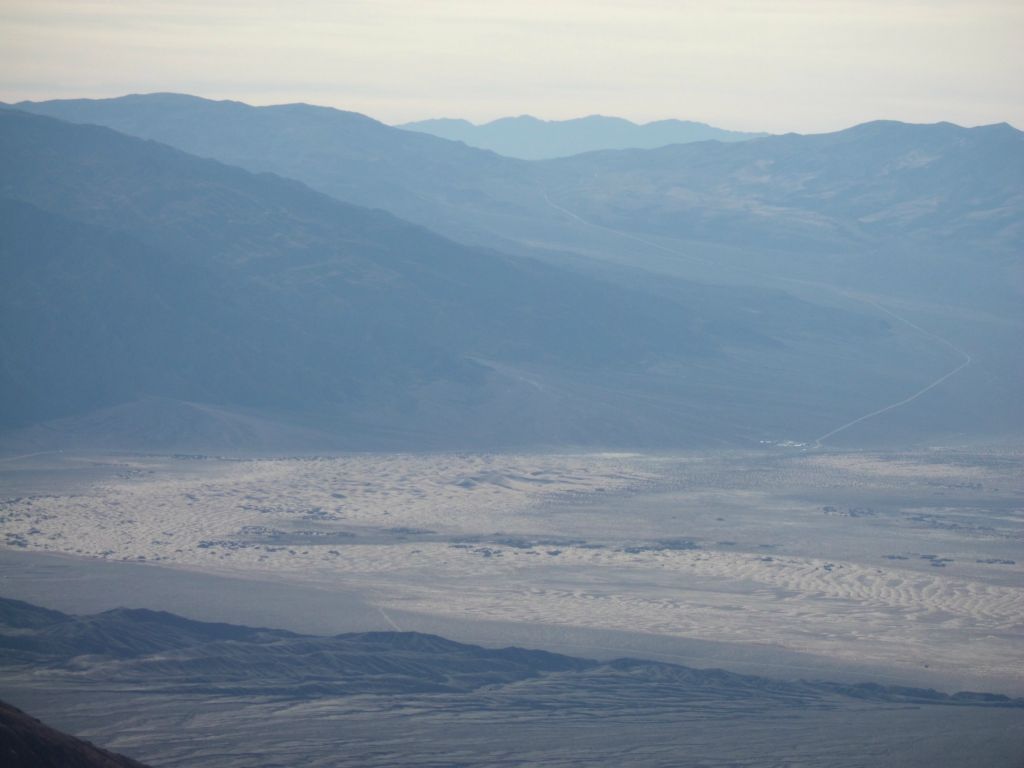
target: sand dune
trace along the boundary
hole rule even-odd
[[[963,462],[962,457],[837,455],[735,457],[649,457],[626,455],[496,456],[433,454],[231,461],[129,457],[110,464],[108,477],[77,493],[6,498],[0,505],[0,533],[6,546],[118,560],[141,560],[186,568],[356,588],[384,609],[469,618],[525,621],[774,646],[855,661],[899,666],[943,665],[963,676],[1024,678],[1020,649],[1024,636],[1024,566],[1014,556],[1024,535],[1019,470],[1005,462]]]

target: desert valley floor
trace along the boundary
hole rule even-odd
[[[0,594],[75,613],[129,605],[169,609],[188,616],[321,632],[385,629],[420,630],[488,645],[523,645],[606,658],[628,655],[787,677],[869,680],[1024,695],[1024,477],[1018,448],[938,448],[895,454],[812,451],[782,445],[757,452],[654,456],[625,454],[515,455],[427,454],[238,459],[197,456],[74,456],[59,454],[7,458],[0,465]]]

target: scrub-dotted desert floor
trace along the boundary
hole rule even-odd
[[[197,457],[39,457],[5,462],[0,469],[0,546],[120,560],[342,588],[363,594],[396,629],[409,612],[466,620],[480,619],[635,632],[806,653],[892,672],[936,671],[954,687],[1024,692],[1024,473],[1019,450],[937,449],[898,454],[813,452],[783,447],[755,453],[652,457],[636,455],[380,455],[238,460]]]

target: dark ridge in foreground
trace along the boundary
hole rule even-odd
[[[166,768],[248,768],[290,765],[331,768],[543,765],[568,768],[629,765],[656,768],[786,765],[792,768],[862,768],[866,765],[911,768],[988,765],[1016,768],[1024,744],[1023,699],[980,693],[947,694],[933,690],[871,684],[790,681],[634,659],[599,661],[519,648],[485,648],[412,632],[368,632],[325,637],[194,621],[158,611],[120,609],[89,616],[71,616],[0,598],[0,670],[7,699],[67,728]]]
[[[0,760],[6,768],[146,768],[143,764],[122,755],[110,752],[52,728],[12,706],[0,700]]]
[[[294,695],[298,696],[421,693],[467,693],[491,686],[504,686],[530,681],[557,686],[599,686],[618,698],[636,686],[677,702],[711,694],[730,697],[819,700],[835,696],[863,701],[1024,708],[1024,700],[991,693],[959,692],[952,695],[934,690],[872,683],[850,684],[821,681],[783,681],[713,669],[698,669],[674,664],[627,658],[603,662],[517,647],[494,649],[465,644],[418,632],[366,632],[324,637],[297,634],[288,631],[195,621],[165,612],[140,609],[117,609],[83,617],[45,610],[24,602],[0,598],[0,667],[72,668],[80,681],[155,685],[165,692]]]

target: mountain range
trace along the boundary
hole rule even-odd
[[[829,134],[772,136],[736,143],[695,143],[653,149],[596,152],[548,162],[525,162],[423,134],[393,128],[356,113],[302,104],[260,107],[173,94],[151,94],[99,100],[72,100],[17,104],[18,108],[74,122],[98,124],[257,172],[268,171],[295,179],[344,202],[383,209],[457,239],[543,258],[600,260],[688,276],[761,283],[773,277],[826,280],[874,287],[896,269],[900,288],[935,271],[978,279],[988,271],[970,268],[970,253],[998,261],[987,287],[1020,290],[1024,168],[1024,134],[1006,124],[971,128],[878,121]],[[954,298],[948,284],[940,299]],[[751,263],[762,267],[751,276]]]
[[[831,344],[834,332],[857,339],[888,339],[887,324],[843,310],[813,305],[776,292],[675,283],[672,290],[654,294],[526,259],[459,245],[384,213],[346,205],[286,179],[246,171],[93,126],[81,126],[10,110],[0,113],[0,176],[4,181],[4,422],[24,426],[140,401],[126,422],[168,400],[246,410],[335,435],[318,446],[538,443],[583,443],[608,440],[673,442],[694,420],[684,392],[663,372],[673,366],[737,364],[722,357],[727,345],[757,354],[777,348],[783,338]]]
[[[848,436],[883,442],[953,434],[997,434],[1024,422],[1015,388],[1024,367],[1013,343],[1020,325],[1023,134],[1006,125],[978,129],[876,122],[836,133],[593,153],[531,163],[386,125],[361,115],[306,105],[263,107],[160,93],[114,99],[24,103],[0,112],[0,187],[4,224],[3,422],[16,449],[94,441],[96,431],[115,434],[101,444],[185,449],[277,443],[311,448],[546,445],[657,447],[809,440],[887,404],[899,402],[956,369],[956,377],[884,419],[869,420]],[[131,423],[161,425],[141,436]]]
[[[67,728],[156,765],[239,765],[298,763],[306,765],[494,765],[528,761],[543,753],[557,765],[676,764],[682,752],[713,766],[771,759],[789,765],[862,765],[863,750],[842,751],[863,741],[864,728],[871,728],[873,764],[923,766],[942,755],[946,764],[965,764],[977,747],[961,735],[974,729],[993,765],[1008,764],[1015,742],[1013,725],[1024,702],[999,695],[862,684],[782,680],[634,659],[599,661],[519,648],[484,648],[411,632],[372,632],[319,637],[278,630],[198,622],[167,613],[138,609],[118,609],[90,616],[71,616],[17,601],[0,598],[0,663],[9,697]],[[907,744],[902,727],[912,724],[923,743]],[[726,738],[740,726],[749,739]],[[614,743],[599,734],[614,724]],[[955,741],[942,727],[956,721]]]
[[[572,277],[540,263],[464,247],[379,211],[353,208],[279,177],[260,176],[109,131],[8,111],[0,113],[0,174],[4,181],[4,263],[5,422],[46,420],[149,395],[262,409],[314,413],[318,420],[367,418],[373,409],[390,409],[407,430],[417,425],[417,398],[428,397],[432,409],[419,419],[486,419],[474,411],[479,401],[513,410],[524,384],[503,369],[525,363],[593,371],[608,366],[628,370],[651,356],[708,356],[718,346],[711,335],[693,331],[699,316],[681,300],[643,298],[592,279]],[[445,398],[465,414],[441,413]],[[757,339],[750,327],[732,332]]]
[[[567,120],[542,120],[527,114],[515,117],[507,117],[481,124],[474,124],[466,120],[445,118],[423,120],[401,124],[396,127],[462,142],[472,147],[490,150],[505,156],[530,160],[549,159],[608,149],[648,149],[673,144],[707,141],[734,142],[760,137],[768,134],[731,131],[696,122],[671,119],[639,124],[621,118],[596,115]]]

